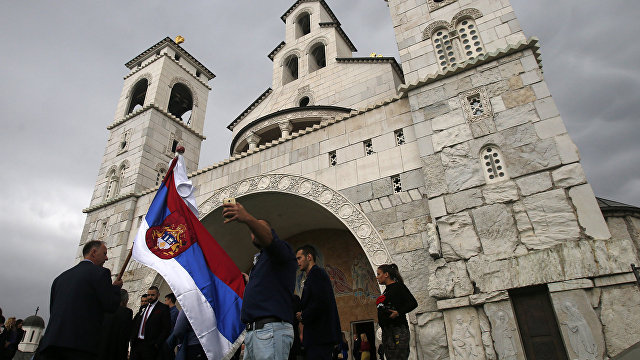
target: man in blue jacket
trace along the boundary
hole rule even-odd
[[[83,248],[84,260],[57,277],[52,284],[50,302],[50,318],[44,335],[40,343],[37,359],[96,359],[104,314],[116,312],[120,303],[120,288],[122,284],[122,280],[117,280],[112,283],[110,271],[102,267],[104,263],[108,258],[106,244],[101,241],[88,241]]]
[[[303,325],[302,343],[305,349],[307,360],[323,359],[331,359],[334,345],[339,343],[341,338],[340,322],[331,281],[325,270],[316,265],[317,251],[310,245],[304,245],[296,250],[296,257],[300,271],[306,272],[301,301],[303,310],[295,315]]]

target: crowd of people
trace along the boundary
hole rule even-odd
[[[14,317],[10,317],[6,320],[0,307],[0,360],[11,360],[15,355],[18,349],[18,345],[23,339],[25,332],[22,328],[23,323],[23,319],[17,319]]]
[[[106,243],[99,241],[89,241],[83,247],[84,260],[55,279],[51,289],[51,313],[48,325],[36,355],[35,360],[64,359],[126,359],[137,360],[176,359],[206,359],[206,355],[184,312],[178,310],[174,294],[166,294],[163,302],[159,300],[159,289],[152,285],[140,299],[140,307],[135,313],[127,307],[129,297],[120,280],[111,281],[110,271],[102,267],[107,258]],[[246,283],[240,319],[245,325],[244,342],[231,359],[259,360],[266,359],[349,359],[349,345],[340,327],[340,321],[331,281],[326,271],[316,264],[318,254],[312,245],[303,245],[294,252],[290,244],[280,239],[267,220],[254,218],[240,203],[225,203],[223,210],[224,223],[238,221],[249,228],[253,245],[258,249],[251,270],[243,275]],[[354,360],[370,360],[383,352],[386,359],[407,359],[409,355],[409,329],[405,315],[417,307],[417,302],[405,285],[396,265],[392,264],[377,267],[377,282],[387,288],[377,301],[378,321],[382,329],[382,343],[378,352],[369,342],[365,333],[355,337],[351,354]],[[306,274],[301,296],[294,295],[295,277],[297,268]],[[2,332],[11,334],[11,329]]]

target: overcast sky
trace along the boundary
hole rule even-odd
[[[127,69],[123,64],[166,36],[174,37],[179,34],[187,38],[183,47],[216,74],[208,101],[200,168],[227,158],[231,134],[225,127],[271,84],[272,63],[266,56],[284,37],[284,25],[279,18],[295,0],[179,1],[44,1],[3,1],[0,17],[0,28],[5,37],[0,53],[0,101],[2,128],[0,135],[3,152],[0,177],[0,228],[3,233],[0,243],[0,305],[6,316],[27,317],[39,306],[44,317],[48,320],[48,300],[51,281],[61,272],[72,265],[85,219],[82,209],[88,206],[108,135],[106,128],[112,121]],[[511,0],[526,35],[540,37],[544,75],[571,136],[580,149],[584,168],[597,196],[640,206],[640,131],[637,112],[640,89],[640,47],[636,38],[640,30],[640,1],[554,0]],[[367,56],[372,52],[398,57],[388,9],[383,0],[327,0],[348,35],[359,50],[354,56]]]

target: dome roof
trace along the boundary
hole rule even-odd
[[[36,315],[34,315],[26,318],[23,323],[23,327],[29,326],[33,327],[37,327],[44,328],[45,324],[44,320],[40,317]]]

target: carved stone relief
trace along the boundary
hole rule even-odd
[[[370,261],[375,266],[391,262],[391,258],[387,249],[380,236],[363,212],[341,194],[333,189],[313,180],[298,176],[274,174],[269,174],[248,178],[228,186],[221,188],[214,192],[212,196],[199,205],[200,218],[204,218],[215,209],[222,205],[222,199],[230,197],[238,197],[249,194],[264,192],[278,192],[296,195],[312,201],[328,210],[348,228],[362,247]]]
[[[478,316],[476,309],[472,307],[460,308],[445,311],[445,322],[449,346],[449,354],[451,360],[485,360],[485,353],[482,342],[482,332],[479,325]]]
[[[602,327],[588,297],[583,289],[552,293],[551,296],[563,338],[571,359],[590,360],[599,360],[603,359],[604,351],[604,339],[602,333]]]
[[[453,3],[458,0],[447,0],[441,1],[427,0],[428,8],[429,6],[429,11],[433,11],[445,6]]]
[[[484,304],[484,310],[488,317],[491,324],[491,332],[495,350],[499,360],[525,360],[520,338],[515,319],[514,318],[510,302],[508,300],[497,302]]]

